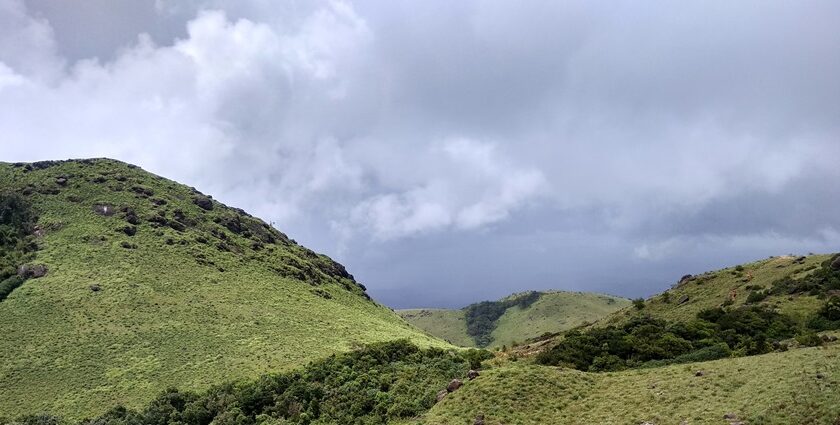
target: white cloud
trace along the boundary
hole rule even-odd
[[[686,240],[716,236],[777,235],[775,247],[811,243],[822,230],[840,228],[838,178],[840,95],[840,32],[836,31],[837,4],[780,2],[767,9],[763,0],[720,4],[716,7],[658,4],[654,7],[608,6],[588,1],[532,4],[466,2],[271,2],[259,0],[156,0],[143,6],[133,0],[113,0],[114,28],[92,28],[103,16],[83,22],[86,12],[65,1],[39,11],[28,11],[21,0],[0,0],[0,159],[10,161],[99,156],[116,157],[199,188],[269,220],[307,245],[333,254],[343,247],[349,264],[381,246],[396,251],[421,243],[464,244],[497,232],[516,236],[517,244],[550,244],[541,235],[577,235],[556,245],[580,261],[584,255],[575,250],[587,237],[606,245],[599,233],[622,241],[610,263],[617,269],[644,258],[660,265],[671,263]],[[717,246],[744,252],[758,248],[709,238],[705,255]],[[543,250],[539,263],[548,263],[560,248]],[[103,37],[113,31],[113,42],[93,43]],[[368,267],[368,271],[394,262],[392,258]],[[405,285],[424,280],[416,273]],[[149,35],[132,33],[148,26]]]
[[[370,230],[378,239],[387,240],[450,228],[459,229],[473,229],[504,220],[513,212],[531,203],[546,192],[547,184],[542,173],[538,170],[512,162],[498,153],[496,145],[463,138],[453,138],[437,144],[432,144],[426,152],[416,153],[411,166],[422,169],[435,169],[436,173],[399,192],[375,195],[358,205],[354,210],[351,218],[346,224],[337,223],[338,227]]]

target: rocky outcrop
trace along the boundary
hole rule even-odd
[[[24,279],[37,278],[43,277],[47,274],[48,270],[47,266],[41,264],[36,265],[23,265],[19,267],[17,272],[18,276]]]

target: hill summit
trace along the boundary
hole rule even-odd
[[[91,416],[112,405],[138,406],[168,386],[194,390],[233,380],[254,378],[263,373],[298,367],[309,361],[365,343],[405,338],[421,345],[446,345],[405,323],[389,309],[374,302],[343,266],[302,246],[264,222],[239,209],[228,207],[192,188],[152,174],[132,165],[107,158],[29,163],[0,163],[0,324],[0,389],[0,412],[10,415],[46,410],[72,417]]]

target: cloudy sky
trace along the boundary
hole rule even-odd
[[[840,243],[840,1],[641,2],[631,1],[453,1],[79,0],[0,0],[0,161],[17,161],[104,156],[120,159],[187,184],[270,221],[293,238],[344,263],[377,299],[391,306],[457,306],[526,289],[592,290],[627,296],[646,296],[670,286],[679,276],[779,254],[839,251]]]

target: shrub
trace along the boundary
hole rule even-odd
[[[486,350],[478,349],[470,349],[465,351],[460,354],[467,362],[469,364],[469,368],[477,370],[481,368],[481,363],[485,360],[491,359],[495,356],[492,353]]]
[[[619,327],[615,326],[569,332],[559,344],[537,356],[536,361],[541,364],[564,365],[586,371],[618,370],[625,367],[705,360],[728,357],[734,352],[739,355],[749,355],[770,352],[772,348],[768,341],[792,337],[796,329],[795,322],[788,317],[762,307],[752,306],[731,310],[719,308],[700,311],[696,320],[685,322],[670,322],[649,317],[638,317]]]
[[[768,294],[766,292],[762,291],[751,291],[747,297],[746,301],[744,301],[748,304],[753,304],[758,303],[762,301],[767,298]]]
[[[799,345],[807,347],[816,346],[822,345],[823,341],[821,337],[813,332],[806,332],[796,335],[795,339]]]
[[[645,308],[645,300],[642,298],[637,298],[632,301],[633,305],[637,310],[641,310]]]

